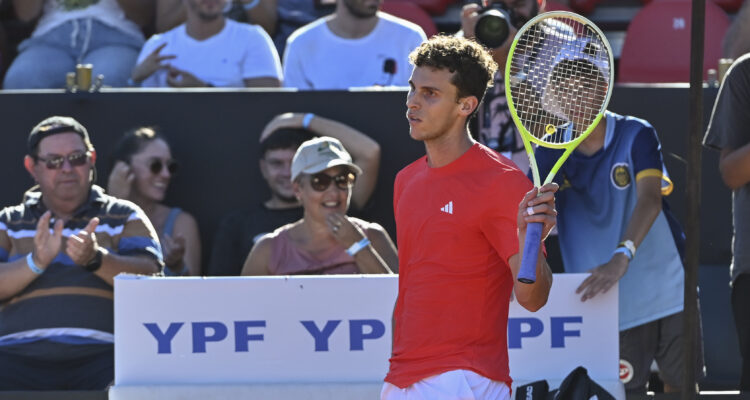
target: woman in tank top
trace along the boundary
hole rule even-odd
[[[357,274],[390,273],[398,268],[396,249],[387,232],[378,224],[347,216],[353,186],[357,176],[363,171],[352,162],[352,158],[337,139],[323,136],[304,142],[296,152],[292,162],[291,177],[295,195],[303,205],[304,215],[301,220],[282,226],[259,240],[254,246],[244,264],[242,275],[341,274]]]
[[[172,157],[170,148],[164,137],[151,127],[142,127],[126,132],[116,145],[113,158],[114,164],[109,178],[107,191],[110,195],[132,201],[144,210],[159,236],[165,263],[164,274],[169,275],[201,275],[201,245],[197,223],[193,216],[179,208],[172,208],[162,204],[172,176],[176,173],[178,164]]]

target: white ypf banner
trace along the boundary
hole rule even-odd
[[[373,382],[382,380],[387,371],[391,345],[391,316],[397,293],[397,276],[364,275],[270,277],[168,278],[121,275],[115,278],[115,385],[254,383]],[[536,313],[530,313],[513,302],[510,309],[508,339],[511,374],[514,380],[562,379],[579,364],[585,366],[593,380],[618,380],[617,289],[584,303],[573,293],[586,274],[559,274],[555,276],[548,304]]]

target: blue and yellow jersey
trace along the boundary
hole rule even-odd
[[[622,238],[637,202],[637,182],[645,177],[662,177],[662,195],[668,195],[673,189],[663,163],[660,143],[653,127],[647,121],[606,112],[605,144],[598,152],[590,156],[574,151],[554,178],[561,187],[556,197],[558,215],[557,225],[565,272],[586,272],[610,260],[615,249]],[[684,235],[663,201],[663,207],[619,283],[619,312],[620,330],[631,328],[681,311],[683,307],[684,275],[682,259]],[[539,147],[535,153],[541,176],[546,176],[563,151]]]

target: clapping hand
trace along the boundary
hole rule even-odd
[[[70,235],[66,243],[65,253],[73,260],[73,262],[79,265],[86,265],[94,258],[98,245],[96,237],[94,232],[99,222],[99,218],[96,217],[91,219],[85,228],[74,235]]]
[[[49,225],[51,218],[51,211],[46,211],[38,221],[34,238],[34,251],[33,255],[35,262],[39,268],[45,269],[54,259],[60,251],[62,240],[63,220],[58,220],[54,222],[54,231],[50,233]]]

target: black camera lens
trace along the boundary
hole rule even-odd
[[[485,11],[479,15],[475,28],[475,35],[478,42],[483,45],[489,48],[496,48],[501,46],[506,40],[509,34],[510,16],[503,10],[494,8]]]

